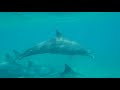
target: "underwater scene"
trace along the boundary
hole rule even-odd
[[[120,78],[120,12],[0,12],[0,78]]]

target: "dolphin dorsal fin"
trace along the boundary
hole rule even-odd
[[[65,63],[65,68],[64,72],[66,73],[71,72],[75,72],[66,64]]]
[[[57,30],[56,31],[56,39],[59,40],[63,39],[62,33]]]

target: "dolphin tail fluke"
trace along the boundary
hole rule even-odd
[[[15,54],[15,59],[20,60],[22,59],[20,52],[19,52],[15,50],[13,50],[14,56]]]
[[[8,53],[6,53],[5,56],[5,60],[8,62],[13,61],[13,57]]]
[[[16,60],[8,53],[6,53],[5,57],[5,61],[6,61],[13,64],[17,64]]]

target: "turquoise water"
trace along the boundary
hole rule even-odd
[[[13,54],[12,50],[14,49],[19,51],[22,52],[27,49],[41,42],[49,39],[55,37],[55,31],[56,29],[60,31],[64,36],[65,37],[78,42],[83,46],[86,48],[91,50],[95,57],[94,59],[91,59],[87,57],[77,56],[72,57],[68,56],[61,55],[43,54],[33,56],[25,58],[25,59],[18,62],[23,64],[23,66],[27,65],[24,63],[26,63],[30,60],[35,64],[33,67],[37,67],[39,72],[40,70],[39,68],[42,64],[42,66],[46,66],[48,67],[43,69],[42,68],[41,73],[48,73],[51,68],[55,72],[62,72],[64,69],[64,64],[66,63],[75,71],[83,74],[88,78],[119,78],[120,76],[120,13],[118,12],[35,12],[19,12],[21,13],[13,12],[0,12],[0,62],[4,62],[5,60],[5,54],[8,53]],[[12,73],[12,77],[15,77],[20,69],[16,66],[13,67],[17,69]],[[1,69],[0,73],[0,77],[4,77],[4,69]],[[13,65],[9,66],[9,68],[6,64],[7,71],[11,71]],[[11,76],[10,76],[12,72],[7,73],[9,72],[5,73],[6,78],[7,77],[11,77]],[[42,77],[37,74],[36,77]],[[50,77],[58,77],[56,76],[47,76]],[[33,78],[34,76],[35,70],[33,74]],[[30,67],[28,69],[32,67],[30,66]],[[30,69],[29,72],[31,72]],[[30,76],[25,76],[28,77]]]

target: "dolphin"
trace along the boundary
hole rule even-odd
[[[80,44],[74,41],[66,39],[63,37],[62,33],[57,30],[56,31],[56,37],[42,42],[26,50],[22,53],[16,56],[16,59],[20,60],[26,57],[38,54],[46,54],[44,53],[54,54],[69,55],[73,56],[74,55],[89,56],[93,58],[94,58],[93,54],[92,56],[89,50],[82,48]],[[18,52],[16,51],[13,52],[18,54]]]
[[[85,77],[86,76],[80,73],[75,72],[69,65],[65,64],[65,68],[63,72],[58,75],[62,78],[69,78],[69,77],[73,78],[78,76],[81,77],[81,76]]]
[[[65,64],[65,67],[63,72],[55,72],[50,74],[54,77],[61,78],[73,78],[82,77],[86,77],[86,75],[79,73],[72,69],[69,65]]]

